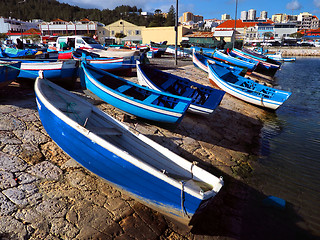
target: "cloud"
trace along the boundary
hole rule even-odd
[[[313,0],[314,5],[318,8],[320,8],[320,0]]]
[[[301,9],[302,6],[301,5],[298,1],[299,0],[294,0],[292,1],[288,3],[287,2],[286,8],[290,10],[297,10]]]

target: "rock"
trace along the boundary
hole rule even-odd
[[[7,115],[2,115],[4,116],[1,116],[0,126],[0,130],[10,131],[15,130],[25,130],[26,128],[26,124],[21,121],[17,119]]]
[[[2,216],[11,215],[13,212],[17,210],[17,207],[11,202],[9,200],[5,195],[0,192],[0,220]],[[0,231],[1,233],[1,228]]]
[[[64,202],[60,200],[48,199],[46,199],[40,203],[36,206],[36,211],[47,219],[58,218],[64,217],[67,212],[66,206],[65,202]]]
[[[12,187],[16,186],[17,184],[14,178],[14,175],[11,173],[3,171],[0,171],[0,190],[6,189]]]
[[[24,161],[17,157],[6,154],[7,153],[0,152],[0,160],[1,158],[0,165],[0,170],[2,170],[10,172],[19,172],[24,171],[27,167],[28,166]]]
[[[37,164],[29,168],[29,169],[26,171],[32,175],[49,180],[53,180],[57,181],[62,174],[63,173],[61,169],[51,163],[47,161],[43,161],[43,162]]]
[[[50,231],[53,235],[57,236],[63,239],[75,239],[75,237],[78,233],[80,231],[71,224],[62,218],[56,218],[58,219],[53,219],[51,222],[51,226]]]
[[[25,227],[22,223],[10,216],[2,216],[4,217],[0,217],[0,236],[3,234],[7,234],[9,237],[9,239],[22,240],[26,239],[27,232]]]

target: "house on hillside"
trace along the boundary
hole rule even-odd
[[[130,45],[141,44],[142,42],[142,31],[147,27],[143,26],[139,26],[122,19],[119,20],[104,27],[99,30],[98,37],[101,43],[104,42],[102,43],[112,44],[116,42],[120,44],[125,44]],[[125,37],[121,38],[117,38],[121,34],[125,35]],[[105,32],[104,36],[100,31],[105,31]]]
[[[69,35],[96,35],[99,27],[105,26],[101,23],[94,21],[92,21],[86,18],[78,21],[65,21],[61,19],[58,18],[49,22],[42,22],[39,26],[42,36],[48,36]]]

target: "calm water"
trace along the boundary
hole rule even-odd
[[[265,125],[262,131],[262,143],[261,152],[262,156],[259,160],[258,178],[264,183],[262,189],[263,193],[267,195],[273,195],[284,199],[289,203],[293,204],[295,210],[303,219],[298,226],[317,236],[320,236],[320,58],[297,58],[296,62],[284,64],[281,70],[276,76],[276,81],[279,85],[278,87],[292,92],[291,97],[274,113],[266,113],[265,120]]]

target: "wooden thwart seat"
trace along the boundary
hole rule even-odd
[[[94,133],[98,135],[123,135],[121,134],[123,133],[118,130],[114,128],[104,127],[91,127],[87,129]]]

